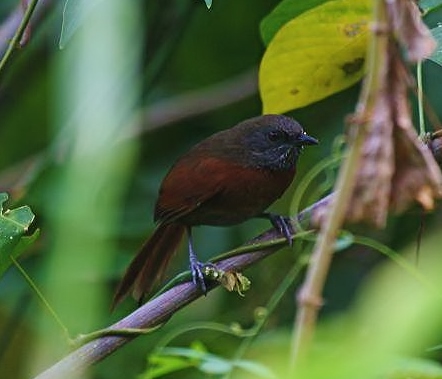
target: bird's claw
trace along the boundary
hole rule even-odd
[[[293,243],[293,228],[288,218],[284,217],[280,215],[273,214],[269,214],[269,218],[271,222],[275,229],[279,231],[286,239],[290,247]]]
[[[192,276],[192,280],[194,284],[195,285],[199,287],[205,296],[207,293],[207,287],[205,279],[205,274],[208,269],[212,271],[217,270],[216,266],[214,264],[210,263],[205,264],[195,259],[196,260],[191,260],[190,264],[190,268]]]

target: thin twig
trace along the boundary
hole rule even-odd
[[[29,5],[24,13],[23,18],[12,38],[10,41],[5,53],[0,61],[0,72],[3,70],[9,58],[12,54],[13,50],[19,45],[22,37],[28,25],[32,15],[34,11],[39,0],[30,0]]]
[[[63,332],[63,333],[68,341],[70,339],[68,330],[64,324],[59,316],[53,308],[40,290],[34,282],[23,268],[11,254],[10,258],[18,270],[32,290],[47,311],[48,311],[52,318],[58,325]]]

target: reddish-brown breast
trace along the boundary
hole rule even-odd
[[[225,159],[210,157],[196,157],[188,156],[178,161],[163,181],[156,207],[155,216],[155,221],[166,222],[174,221],[188,225],[229,225],[242,222],[261,213],[271,204],[282,195],[293,179],[296,169],[279,171],[242,166]]]

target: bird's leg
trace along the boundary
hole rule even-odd
[[[290,247],[293,243],[293,233],[294,231],[289,219],[283,216],[271,213],[264,213],[259,216],[259,217],[269,219],[274,228],[282,234],[286,239]]]
[[[204,278],[203,269],[205,266],[202,262],[199,261],[193,247],[193,243],[191,231],[191,227],[187,227],[189,258],[190,268],[194,284],[199,286],[204,294],[208,293],[206,285]]]

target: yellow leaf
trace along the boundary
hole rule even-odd
[[[275,36],[269,45],[262,60],[259,74],[260,90],[263,103],[263,113],[281,113],[307,105],[347,88],[360,80],[363,76],[371,8],[371,0],[337,0],[329,2],[303,13],[283,26]]]

